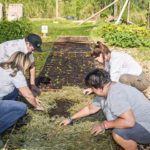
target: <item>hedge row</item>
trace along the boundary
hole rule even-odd
[[[14,39],[17,39],[25,37],[28,33],[32,32],[32,26],[30,22],[28,20],[22,19],[23,20],[11,21],[11,22],[4,20],[5,21],[0,21],[0,32],[1,30],[0,39],[0,43],[2,43],[2,42]]]
[[[144,27],[140,27],[136,25],[122,25],[108,24],[102,27],[100,32],[102,37],[106,40],[105,41],[111,45],[115,45],[116,46],[125,48],[128,47],[140,47],[138,46],[150,47],[150,34],[149,30],[148,30]]]

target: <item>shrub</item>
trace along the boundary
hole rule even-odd
[[[0,43],[6,41],[16,39],[22,38],[32,31],[32,27],[29,21],[24,19],[21,20],[13,21],[10,22],[5,20],[0,22],[0,32],[1,30],[0,39]]]
[[[140,41],[137,37],[137,36],[127,32],[110,32],[108,33],[104,36],[106,41],[107,42],[111,45],[113,45],[125,48],[128,47],[137,47],[141,45],[140,42]]]
[[[138,25],[123,25],[107,24],[108,25],[104,25],[101,29],[101,35],[106,41],[107,42],[111,45],[113,45],[125,48],[128,47],[137,47],[141,46],[150,47],[150,33],[146,28],[137,26]]]

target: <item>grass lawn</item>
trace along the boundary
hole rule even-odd
[[[91,102],[92,96],[84,96],[81,89],[77,87],[64,87],[63,89],[56,92],[51,91],[44,93],[44,91],[40,97],[41,102],[45,109],[45,112],[40,112],[29,110],[28,116],[24,117],[24,122],[27,122],[27,125],[22,126],[19,130],[15,129],[9,137],[10,141],[8,143],[8,148],[12,150],[57,150],[117,150],[118,147],[115,145],[111,137],[111,131],[106,131],[105,133],[95,137],[91,135],[90,131],[94,124],[98,121],[102,121],[104,118],[102,114],[103,113],[99,113],[79,120],[73,123],[74,124],[67,127],[63,127],[58,124],[63,120],[63,116],[67,116],[76,112],[84,106]],[[63,102],[63,105],[58,105],[58,102]],[[72,104],[68,107],[63,107],[68,105],[68,103]],[[4,138],[7,138],[6,134]],[[20,124],[18,123],[17,127]]]
[[[93,28],[97,26],[96,24],[88,23],[82,24],[84,25],[79,25],[79,23],[75,23],[65,20],[56,21],[52,20],[49,20],[45,21],[33,21],[32,23],[34,27],[33,30],[33,32],[37,33],[41,35],[42,35],[41,30],[41,25],[48,25],[48,33],[47,36],[49,37],[42,40],[48,41],[46,40],[50,41],[54,41],[60,36],[67,36],[65,35],[76,36],[78,35],[83,36],[90,36],[91,32],[93,29]]]

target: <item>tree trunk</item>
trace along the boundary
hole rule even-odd
[[[130,22],[130,0],[129,0],[128,5],[128,11],[127,18],[127,22]]]
[[[118,3],[115,3],[114,6],[114,18],[117,18],[118,8]]]
[[[149,1],[149,6],[147,18],[148,24],[147,26],[149,30],[150,28],[150,3]]]
[[[58,13],[59,15],[58,10],[58,0],[56,0],[56,18],[58,18]]]

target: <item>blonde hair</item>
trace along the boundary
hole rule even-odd
[[[0,67],[2,67],[4,69],[11,69],[14,71],[10,74],[12,77],[16,76],[16,75],[18,71],[22,71],[24,75],[25,73],[25,71],[30,68],[31,64],[32,64],[30,58],[29,59],[29,54],[25,54],[22,52],[18,52],[20,51],[13,53],[10,57],[6,62],[0,63]]]

